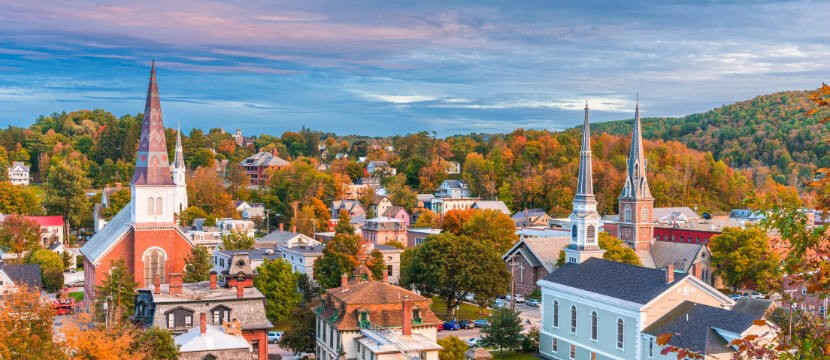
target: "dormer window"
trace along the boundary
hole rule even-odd
[[[421,313],[421,311],[419,307],[415,306],[412,310],[412,322],[418,324],[422,322]]]

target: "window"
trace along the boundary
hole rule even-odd
[[[558,328],[559,326],[559,306],[558,301],[554,301],[553,308],[553,327]]]
[[[387,274],[388,276],[392,276],[393,274],[393,265],[387,265]]]
[[[175,315],[172,313],[171,313],[167,315],[168,324],[168,328],[174,328],[175,326]]]
[[[154,199],[151,197],[147,199],[147,215],[151,216],[154,215],[155,212],[154,207]]]
[[[631,218],[632,214],[630,205],[626,205],[624,209],[624,221],[627,222],[631,222]]]
[[[154,285],[154,279],[157,274],[160,278],[161,283],[165,283],[164,272],[164,268],[166,259],[163,251],[158,248],[151,248],[146,251],[143,256],[144,268],[144,280],[145,286],[149,286]]]
[[[595,352],[591,352],[590,357],[591,360],[596,360],[597,358],[597,357]]]
[[[624,327],[624,323],[622,319],[618,319],[617,324],[617,348],[619,349],[623,349],[624,343],[624,333],[623,335]]]
[[[155,209],[155,215],[162,215],[162,199],[161,197],[157,197],[155,201],[156,204]]]
[[[593,225],[589,225],[587,229],[586,242],[588,244],[594,244],[595,240],[596,232],[595,228]]]
[[[553,337],[552,346],[552,351],[554,352],[558,352],[558,339],[554,338]]]
[[[230,321],[230,308],[220,305],[211,309],[211,314],[213,321],[213,325],[217,325],[217,326]]]
[[[638,221],[642,222],[646,222],[649,221],[648,213],[648,209],[647,207],[643,207],[641,210],[641,219]]]
[[[575,352],[576,348],[575,345],[571,344],[570,347],[569,358],[571,359],[575,359]]]
[[[165,314],[167,317],[167,324],[168,328],[191,327],[192,325],[192,320],[193,312],[185,308],[178,307],[174,309],[169,311]]]
[[[654,340],[655,339],[651,338],[649,340],[649,345],[648,356],[649,358],[653,358],[653,350]]]
[[[592,317],[592,325],[591,340],[597,341],[598,335],[598,316],[596,312],[592,312],[591,319]]]
[[[571,310],[571,321],[570,332],[574,334],[576,334],[577,328],[577,309],[575,305],[572,305]]]
[[[253,350],[252,355],[252,359],[257,360],[260,358],[259,355],[259,341],[255,340],[251,342],[251,343]]]
[[[801,289],[801,293],[802,295],[806,295],[807,291],[807,288],[806,287],[802,287]]]
[[[184,319],[185,319],[185,326],[188,327],[192,327],[192,316],[190,315],[186,315]]]
[[[427,354],[426,352],[420,352],[420,360],[426,360]]]

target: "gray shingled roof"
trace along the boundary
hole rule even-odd
[[[556,265],[560,252],[570,244],[570,236],[560,236],[556,237],[526,237],[515,244],[502,258],[506,260],[513,254],[522,250],[522,248],[526,248],[535,259],[542,266],[549,272],[554,270],[558,266]],[[528,261],[535,266],[534,261]]]
[[[699,254],[706,245],[700,244],[693,244],[662,241],[655,241],[652,245],[649,251],[654,263],[654,267],[658,268],[662,268],[670,264],[674,264],[676,270],[686,272],[688,272]]]
[[[620,263],[598,258],[591,258],[580,264],[568,263],[558,268],[545,277],[544,280],[563,285],[640,304],[645,304],[663,293],[670,287],[685,278],[688,274],[675,273],[675,280],[671,283],[665,284],[665,270],[647,268],[639,266]]]
[[[740,312],[761,318],[767,315],[767,313],[770,309],[774,309],[775,305],[774,300],[764,299],[746,298],[737,299],[736,305],[732,309],[732,311]]]
[[[714,328],[734,333],[739,335],[753,326],[753,321],[761,317],[687,301],[682,303],[646,328],[643,332],[653,336],[669,333],[675,334],[668,344],[679,346],[685,346],[691,350],[705,354],[714,351],[719,353],[724,350],[723,345],[724,340],[715,332],[709,331]]]
[[[41,286],[41,272],[40,265],[36,264],[17,264],[15,265],[3,265],[0,271],[4,272],[12,281],[16,285],[27,285],[31,287],[39,289]]]

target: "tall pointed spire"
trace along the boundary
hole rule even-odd
[[[637,102],[635,110],[635,117],[633,127],[630,151],[627,163],[627,178],[621,196],[638,197],[651,198],[650,190],[647,183],[647,162],[643,145],[642,134],[642,127],[640,117],[638,94],[637,97]]]
[[[630,151],[627,163],[627,172],[622,191],[618,199],[620,213],[617,232],[617,236],[636,250],[649,250],[653,239],[653,207],[654,199],[651,195],[647,180],[647,161],[644,150],[642,136],[642,127],[639,109],[639,97],[638,95],[635,113]]]
[[[169,164],[164,128],[156,78],[156,73],[153,61],[148,89],[140,138],[136,159],[135,172],[132,181],[132,185],[173,185]]]
[[[181,138],[181,131],[180,122],[177,122],[177,137],[175,151],[174,166],[173,164],[174,169],[183,169],[185,168],[183,156],[183,150]]]
[[[592,167],[592,157],[590,140],[589,108],[586,100],[582,141],[580,155],[580,163],[578,177],[578,182],[576,196],[577,199],[583,198],[593,200],[594,197],[593,192]]]

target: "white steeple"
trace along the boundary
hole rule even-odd
[[[179,214],[182,211],[188,207],[186,183],[186,169],[184,161],[183,151],[181,137],[181,128],[180,121],[177,125],[177,136],[175,152],[175,156],[172,169],[173,181],[175,185],[174,208],[175,213]]]
[[[600,249],[598,245],[599,223],[600,217],[596,210],[597,203],[593,193],[592,168],[592,156],[590,142],[589,107],[586,100],[582,142],[581,146],[577,190],[573,203],[573,211],[569,218],[571,225],[571,243],[565,250],[567,262],[578,264],[591,257],[602,257],[604,250]]]

